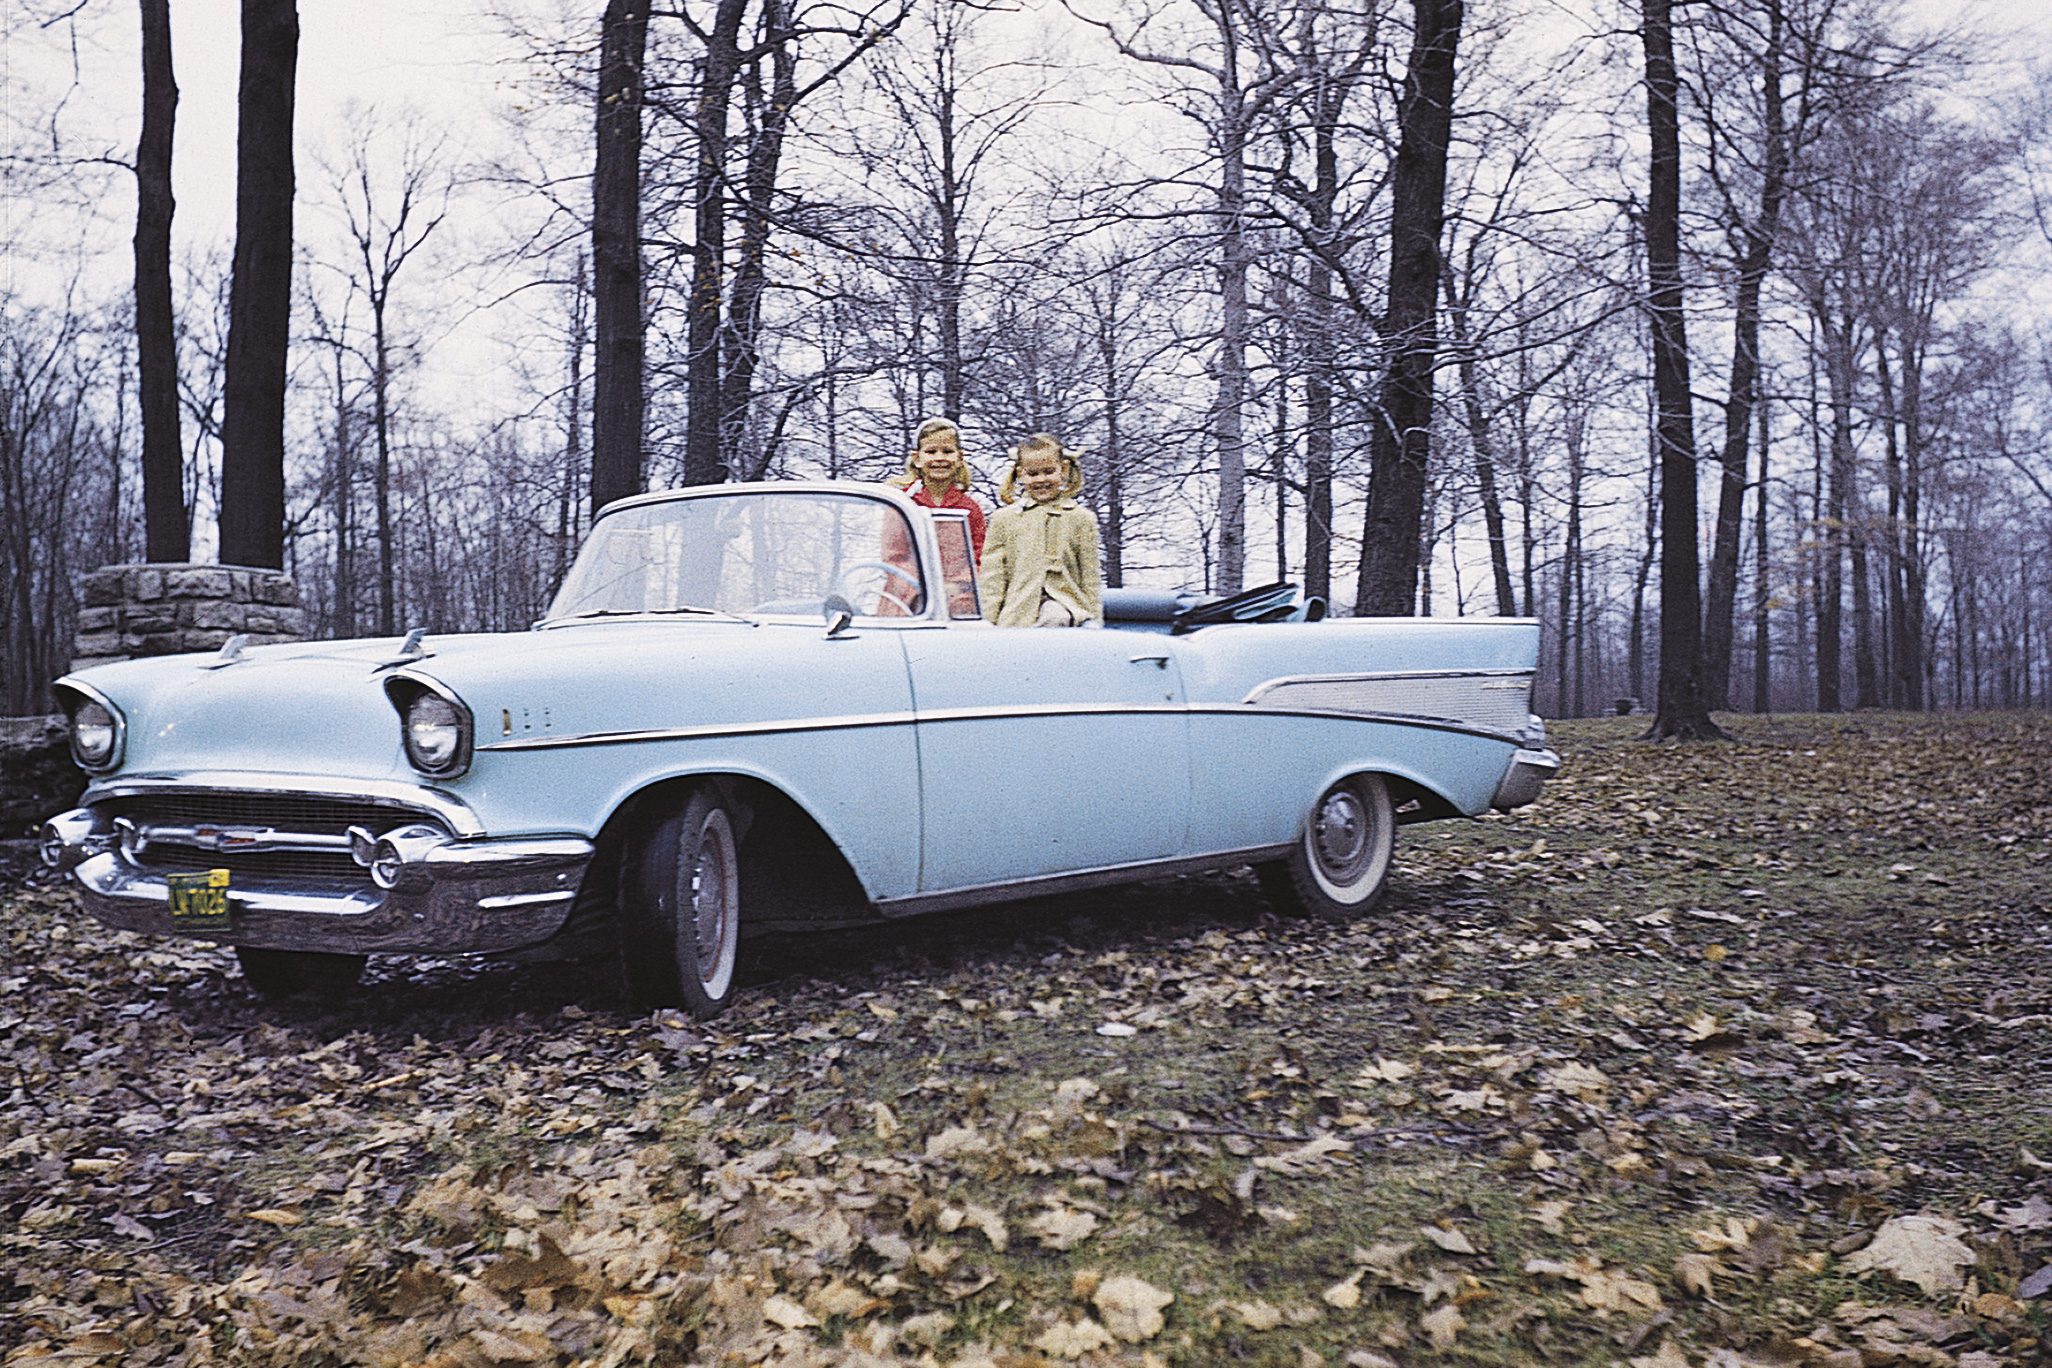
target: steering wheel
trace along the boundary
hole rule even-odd
[[[910,587],[912,598],[916,600],[922,595],[922,582],[917,575],[901,567],[885,561],[872,559],[849,562],[841,571],[836,584],[851,601],[858,601],[865,588],[849,582],[857,572],[867,570],[881,571],[888,577],[900,580]],[[894,605],[905,617],[917,616],[912,605],[885,586],[875,586],[874,591],[882,601]]]

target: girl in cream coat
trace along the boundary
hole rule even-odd
[[[1098,532],[1093,514],[1073,498],[1083,487],[1078,461],[1054,436],[1040,432],[1013,450],[1014,463],[999,492],[1004,506],[989,520],[979,580],[985,618],[999,626],[1103,626]],[[1025,502],[1013,502],[1023,488]]]

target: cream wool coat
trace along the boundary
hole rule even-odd
[[[979,582],[985,618],[1001,627],[1035,627],[1044,593],[1066,607],[1080,626],[1103,626],[1098,532],[1093,514],[1070,497],[1039,504],[1023,503],[1002,507],[988,522]]]

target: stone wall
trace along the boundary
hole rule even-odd
[[[246,634],[251,645],[297,640],[304,636],[304,615],[293,580],[282,571],[236,566],[149,563],[109,566],[85,575],[72,662],[74,670],[114,660],[218,649],[231,635]]]
[[[71,664],[73,670],[124,659],[218,649],[233,635],[246,634],[251,646],[300,639],[304,633],[304,615],[293,580],[280,571],[245,567],[171,563],[114,565],[87,573],[81,583],[82,602]],[[0,843],[30,833],[41,820],[74,804],[85,782],[70,758],[62,717],[0,719]]]
[[[63,717],[0,718],[0,842],[25,838],[46,818],[73,805],[84,787],[85,777],[70,759]]]

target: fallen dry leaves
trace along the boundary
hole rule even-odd
[[[347,1002],[265,1007],[242,990],[225,952],[101,933],[48,883],[0,892],[0,1341],[6,1368],[36,1364],[990,1365],[1625,1363],[1651,1368],[1923,1363],[1988,1368],[2039,1361],[2052,1297],[2052,1031],[2051,722],[2029,717],[1917,719],[1743,721],[1739,747],[1639,747],[1608,727],[1563,728],[1571,768],[1538,807],[1509,819],[1406,830],[1391,898],[1369,923],[1343,928],[1274,919],[1245,878],[1209,878],[771,947],[737,1010],[715,1024],[616,1015],[602,973],[566,968],[399,963]]]

